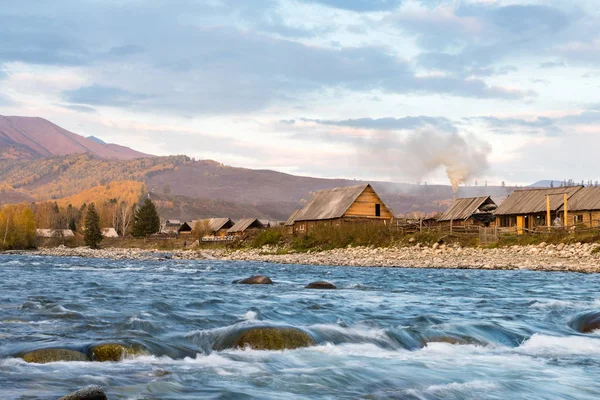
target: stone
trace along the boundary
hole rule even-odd
[[[275,350],[294,349],[312,346],[316,344],[313,338],[307,333],[297,328],[283,327],[259,327],[252,328],[243,332],[236,341],[234,347],[239,348],[249,347],[256,350]]]
[[[92,347],[90,352],[92,361],[105,362],[117,362],[121,361],[126,358],[136,355],[147,354],[142,350],[137,348],[129,347],[120,344],[112,343],[108,343]]]
[[[88,357],[84,354],[78,351],[63,349],[42,349],[22,354],[20,358],[29,363],[34,363],[43,364],[47,363],[65,361],[69,362],[76,361],[89,361]]]
[[[262,275],[258,275],[256,276],[252,276],[250,277],[237,282],[237,283],[242,284],[273,284],[272,280],[268,277]]]
[[[334,284],[324,281],[317,281],[315,282],[310,283],[304,287],[307,289],[337,289],[337,288]]]
[[[600,329],[600,311],[595,311],[580,315],[574,318],[569,322],[569,326],[573,329],[581,333],[590,333]]]
[[[88,386],[88,387],[81,389],[66,396],[60,398],[59,400],[106,400],[108,399],[102,387],[98,386]]]

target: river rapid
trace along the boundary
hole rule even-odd
[[[572,321],[583,313],[600,310],[600,275],[556,272],[330,267],[223,261],[141,261],[0,255],[0,399],[54,399],[91,384],[102,385],[110,399],[415,399],[600,399],[600,333],[578,333]],[[253,326],[294,326],[311,334],[317,346],[294,350],[264,351],[245,349],[216,349],[218,344],[238,330]],[[119,362],[55,362],[44,364],[27,363],[17,356],[29,351],[46,348],[65,348],[83,352],[96,344],[117,342],[144,350]],[[232,282],[258,273],[272,277],[275,285],[239,285]],[[337,290],[308,290],[305,284],[322,279],[336,284]]]

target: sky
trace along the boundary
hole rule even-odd
[[[595,0],[496,1],[492,0],[107,0],[0,0],[0,115],[40,116],[76,133],[124,145],[155,155],[185,154],[198,159],[211,159],[230,165],[321,177],[437,183],[448,183],[447,170],[458,171],[462,184],[527,184],[543,179],[600,180],[600,11]]]

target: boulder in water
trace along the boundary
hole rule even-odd
[[[98,386],[88,386],[88,387],[81,389],[66,396],[60,398],[59,400],[107,400],[107,397],[102,387]]]
[[[144,352],[139,349],[125,346],[121,344],[113,343],[109,343],[105,344],[102,344],[91,348],[91,358],[93,361],[106,362],[117,362],[121,361],[126,358],[135,355],[144,354]]]
[[[22,354],[20,358],[29,363],[37,363],[41,364],[54,362],[67,361],[67,362],[74,361],[89,361],[88,357],[84,354],[78,351],[63,349],[42,349]]]
[[[600,330],[600,311],[595,311],[580,315],[576,317],[569,322],[569,326],[573,329],[581,333],[590,333],[597,330]]]
[[[255,275],[257,276],[252,276],[248,278],[239,281],[236,283],[243,284],[273,284],[272,280],[268,277],[261,275]]]
[[[292,327],[258,326],[242,329],[227,335],[218,343],[214,347],[215,350],[223,350],[229,348],[241,348],[248,347],[257,350],[275,350],[294,349],[312,346],[316,344],[312,336],[306,332],[300,329]]]
[[[324,281],[319,281],[315,282],[312,282],[305,286],[306,289],[337,289],[337,288],[334,284]]]

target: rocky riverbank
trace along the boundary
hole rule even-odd
[[[153,250],[130,248],[119,248],[113,247],[94,250],[87,247],[82,247],[70,248],[62,245],[57,247],[43,248],[26,253],[43,256],[70,257],[99,258],[104,258],[122,260],[130,259],[141,260],[159,260],[174,259],[185,260],[214,259],[222,255],[222,251],[204,250],[179,250],[169,251]]]
[[[27,254],[49,256],[150,260],[162,260],[171,259],[188,260],[211,259],[239,261],[256,261],[273,263],[373,267],[441,268],[462,269],[524,269],[550,271],[566,271],[592,273],[600,273],[600,244],[547,245],[543,243],[539,245],[519,246],[492,249],[474,248],[464,248],[457,245],[449,246],[435,244],[431,246],[417,245],[410,247],[372,248],[361,247],[338,249],[321,252],[311,251],[304,253],[288,252],[279,248],[267,246],[261,249],[249,249],[230,251],[222,249],[200,250],[176,250],[167,252],[155,250],[112,248],[93,250],[85,247],[69,248],[62,246],[54,248],[43,248]]]
[[[231,260],[243,260],[290,264],[332,265],[341,266],[431,268],[472,269],[524,269],[550,271],[567,271],[591,273],[600,272],[600,244],[547,245],[543,243],[535,246],[517,246],[493,249],[471,248],[463,248],[459,246],[448,246],[435,244],[430,247],[416,245],[412,247],[388,248],[366,248],[362,247],[330,250],[332,251],[285,254],[276,254],[276,249],[250,250],[235,251],[221,258]]]

